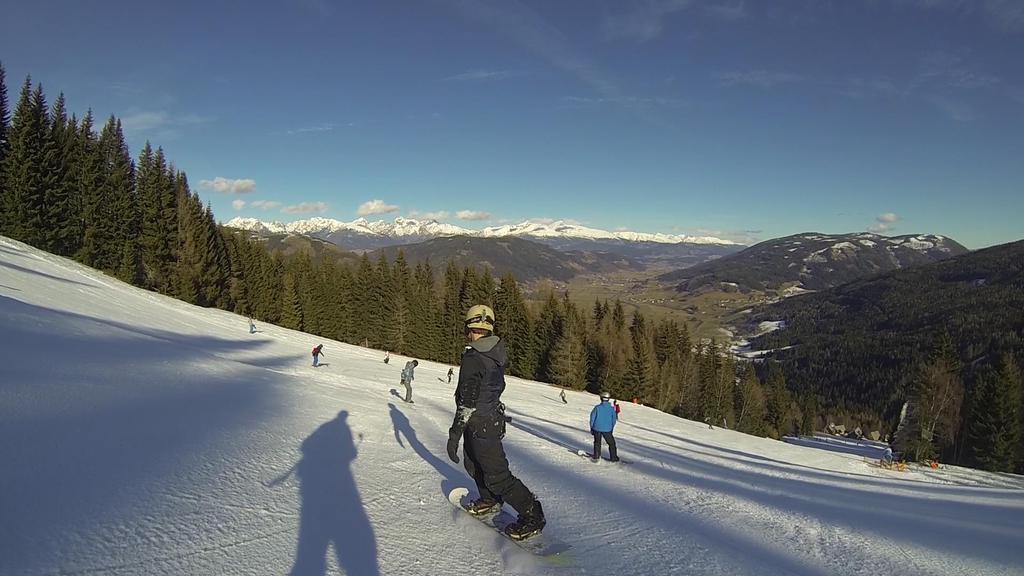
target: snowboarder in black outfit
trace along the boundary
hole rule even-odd
[[[318,367],[319,363],[319,356],[325,356],[322,350],[323,348],[323,344],[319,344],[312,349],[312,354],[313,362],[312,360],[313,367]]]
[[[485,305],[475,305],[466,313],[465,328],[469,344],[463,353],[455,396],[457,408],[447,443],[447,452],[453,462],[459,462],[458,450],[460,439],[464,441],[463,450],[465,468],[476,484],[480,497],[469,506],[469,513],[479,515],[494,511],[506,502],[518,512],[518,519],[504,529],[511,539],[521,540],[542,532],[546,522],[540,501],[523,483],[511,473],[501,441],[505,434],[506,420],[500,397],[505,387],[504,370],[507,360],[504,342],[493,334],[494,317],[493,310]]]
[[[450,367],[448,372],[447,373],[447,383],[450,384],[453,376],[454,370]]]
[[[564,389],[562,389],[559,394],[560,398],[563,403],[563,404],[567,404],[567,401]]]
[[[386,354],[383,361],[386,364],[388,364],[390,359],[390,352],[386,350]]]

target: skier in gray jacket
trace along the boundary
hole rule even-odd
[[[414,359],[406,363],[401,375],[401,383],[405,386],[406,393],[404,401],[408,403],[414,403],[412,399],[412,382],[414,378],[414,370],[418,365],[418,360]]]

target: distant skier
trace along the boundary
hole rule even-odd
[[[321,355],[325,355],[322,350],[323,350],[323,344],[319,344],[312,349],[313,367],[319,367],[319,358]]]
[[[389,364],[390,358],[390,352],[388,351],[387,350],[383,361],[385,364]]]
[[[609,402],[611,395],[607,392],[601,392],[600,397],[600,403],[593,408],[590,417],[590,426],[594,441],[593,461],[599,461],[602,450],[602,437],[608,442],[610,461],[614,462],[618,461],[616,444],[612,433],[617,420],[615,409]]]
[[[564,389],[561,389],[559,394],[560,398],[563,403],[563,404],[567,404],[567,401]]]
[[[480,515],[500,509],[503,503],[507,503],[518,512],[518,519],[504,528],[504,533],[514,540],[522,540],[541,532],[547,523],[540,501],[523,483],[511,473],[502,443],[507,423],[500,397],[505,388],[504,370],[508,359],[503,341],[494,334],[494,311],[487,305],[475,305],[468,310],[465,321],[465,330],[469,343],[463,353],[455,396],[457,408],[449,434],[447,452],[450,459],[456,463],[460,462],[458,451],[460,439],[464,441],[463,453],[465,469],[474,480],[480,497],[467,508],[471,514]]]
[[[249,333],[252,334],[256,332],[256,328],[254,323],[253,318],[250,317],[248,320],[249,328]]]
[[[448,372],[447,373],[447,383],[450,384],[454,373],[454,368],[450,367]]]
[[[621,408],[617,400],[613,400],[613,406],[615,410],[617,420],[619,419],[621,412]]]
[[[414,359],[406,363],[401,375],[401,384],[405,387],[406,393],[404,401],[408,403],[414,403],[412,399],[412,382],[414,378],[414,371],[418,364],[418,360]]]
[[[881,459],[882,463],[886,466],[891,466],[894,458],[892,448],[887,446],[885,450]]]

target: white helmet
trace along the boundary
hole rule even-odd
[[[609,392],[605,391],[600,394],[601,401],[606,401],[610,399],[611,397]]]

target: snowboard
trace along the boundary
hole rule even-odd
[[[515,521],[515,516],[503,510],[496,513],[477,515],[470,514],[467,509],[469,490],[464,487],[456,487],[447,496],[452,505],[469,516],[488,526],[519,547],[537,556],[546,558],[557,563],[563,563],[569,561],[566,553],[571,547],[571,545],[543,532],[523,540],[513,540],[504,533],[504,527]]]
[[[593,460],[593,456],[592,453],[587,452],[581,449],[576,451],[576,453],[578,456]],[[628,461],[624,460],[620,457],[615,463],[626,464],[630,463]],[[612,462],[608,459],[604,458],[605,461]]]

